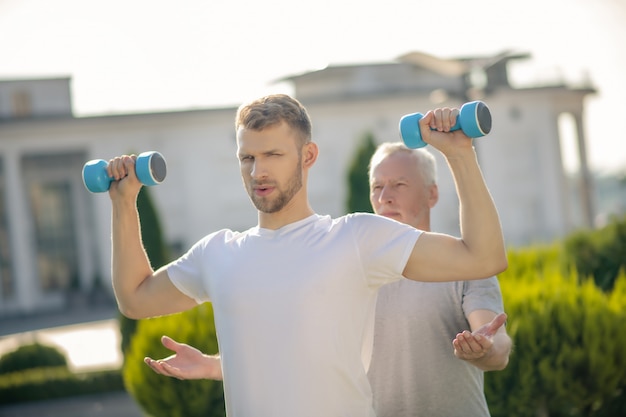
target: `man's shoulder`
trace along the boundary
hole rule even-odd
[[[384,241],[383,236],[389,238],[412,235],[421,233],[422,232],[408,225],[389,218],[371,213],[359,212],[349,214],[333,219],[333,228],[340,230],[349,230],[355,235],[363,238]]]
[[[390,219],[372,213],[364,212],[356,212],[354,213],[350,213],[334,219],[336,221],[340,221],[348,223],[353,222],[389,222]]]
[[[356,212],[343,215],[338,217],[326,219],[332,224],[332,227],[367,227],[372,225],[381,224],[390,220],[380,216],[376,215],[372,213],[360,212]]]
[[[206,235],[198,240],[195,245],[205,246],[213,242],[228,242],[234,239],[237,239],[248,234],[252,233],[255,229],[254,227],[243,232],[235,231],[225,228],[223,229],[217,230]]]
[[[394,228],[399,229],[407,229],[416,230],[411,226],[393,219],[372,213],[362,212],[356,212],[341,217],[338,219],[342,219],[347,223],[385,228],[390,228],[390,230]]]

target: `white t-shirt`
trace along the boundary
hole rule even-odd
[[[421,232],[398,222],[374,215],[359,213],[332,219],[328,216],[314,215],[276,230],[254,228],[242,233],[224,230],[209,235],[194,245],[187,254],[167,267],[169,276],[176,288],[199,302],[212,301],[223,369],[227,415],[233,417],[374,417],[371,391],[366,374],[372,342],[373,320],[377,290],[382,285],[399,279],[411,252]]]

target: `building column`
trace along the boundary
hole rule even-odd
[[[580,182],[579,186],[581,199],[583,220],[588,228],[593,228],[595,223],[594,195],[593,190],[592,179],[588,163],[586,145],[586,138],[584,133],[582,117],[582,112],[575,112],[573,114],[575,121],[577,135],[578,153],[579,158]]]
[[[32,234],[29,211],[24,193],[24,182],[20,170],[20,153],[15,150],[4,152],[5,160],[5,172],[9,237],[12,249],[10,258],[14,261],[13,268],[15,280],[17,310],[21,312],[29,312],[35,310],[37,302],[40,296],[37,280],[36,255],[31,244]]]

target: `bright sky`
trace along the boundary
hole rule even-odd
[[[593,168],[605,171],[626,171],[626,134],[619,128],[626,109],[626,47],[626,0],[527,0],[514,3],[500,0],[444,0],[432,1],[386,0],[378,3],[349,0],[70,0],[0,0],[0,78],[73,76],[74,109],[77,116],[99,114],[232,105],[271,92],[291,92],[287,86],[270,84],[280,78],[332,65],[390,61],[407,52],[420,51],[444,58],[475,55],[493,55],[508,49],[532,54],[532,59],[511,70],[520,83],[560,77],[573,83],[588,79],[599,93],[587,100],[586,126],[589,160]],[[571,149],[565,148],[566,160],[571,159]]]

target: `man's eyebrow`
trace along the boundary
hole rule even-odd
[[[263,155],[268,155],[278,153],[284,153],[284,151],[279,148],[271,148],[273,149],[264,150],[260,152],[258,152],[258,154]],[[240,157],[243,156],[252,156],[252,154],[248,152],[242,151],[238,151],[236,155]]]

